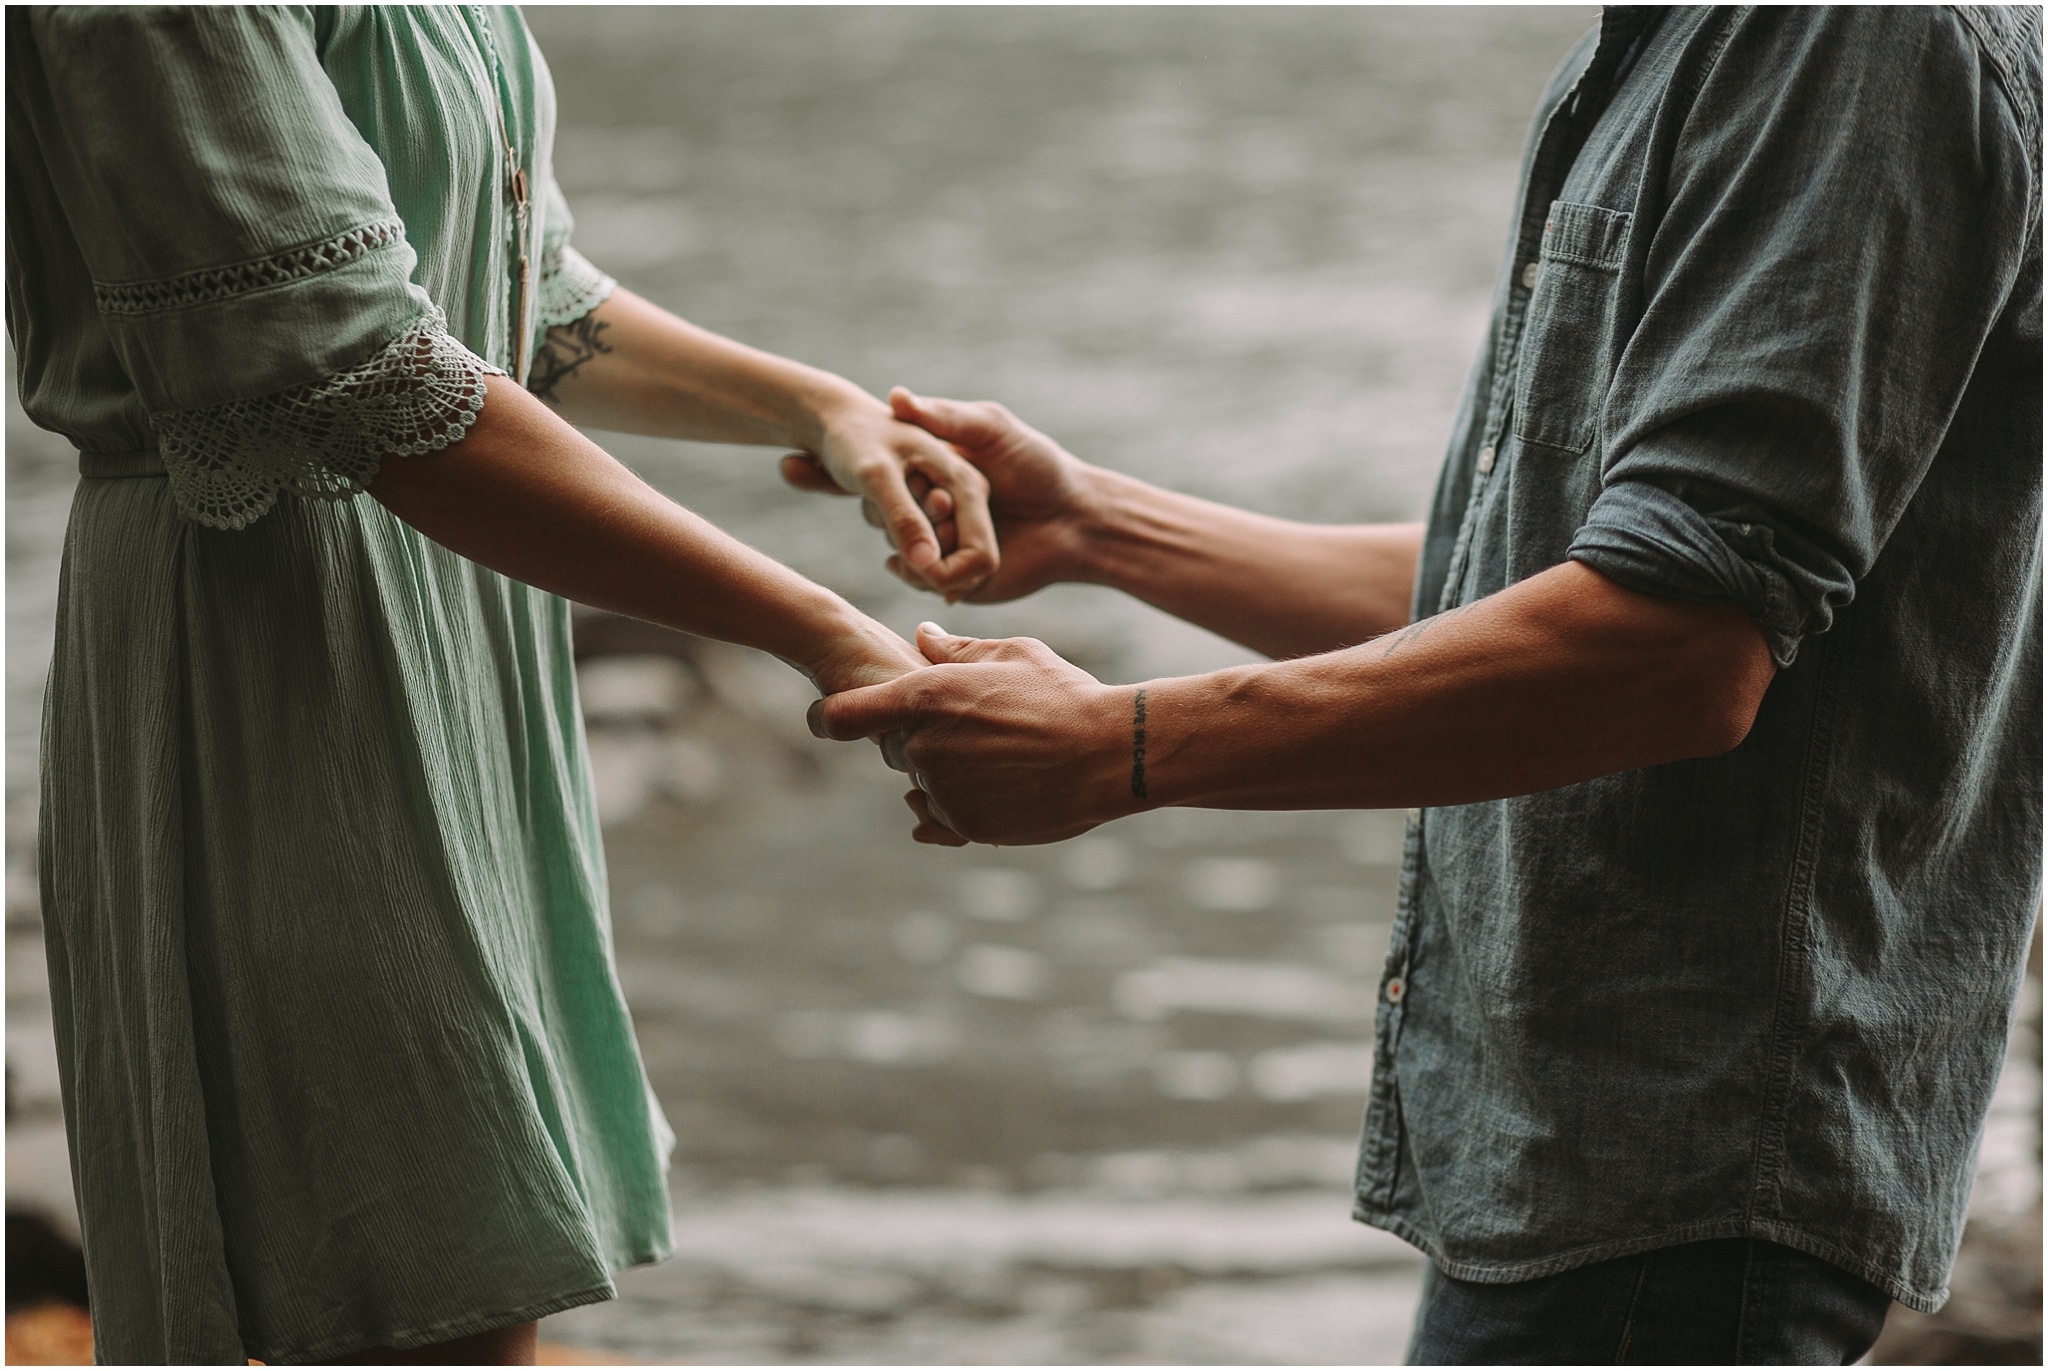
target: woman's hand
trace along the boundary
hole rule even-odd
[[[794,453],[783,460],[782,472],[791,485],[816,492],[859,495],[869,521],[884,530],[896,552],[892,559],[915,572],[913,584],[945,594],[951,603],[970,596],[996,572],[1001,558],[988,504],[989,482],[973,464],[923,428],[902,421],[871,396],[858,392],[821,415],[824,433],[817,452]]]

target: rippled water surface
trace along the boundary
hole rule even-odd
[[[622,1280],[623,1300],[550,1320],[548,1335],[655,1356],[711,1360],[1362,1361],[1398,1359],[1419,1271],[1406,1247],[1347,1222],[1346,1182],[1368,1073],[1371,993],[1393,908],[1398,815],[1156,813],[1055,848],[948,852],[914,848],[896,780],[868,751],[809,739],[796,677],[744,652],[619,641],[585,666],[584,689],[609,844],[620,967],[652,1077],[677,1129],[678,1258]],[[1591,9],[541,9],[528,12],[560,88],[559,168],[585,252],[635,290],[711,328],[884,387],[999,399],[1091,461],[1276,514],[1325,522],[1419,516],[1483,325],[1529,108]],[[67,452],[9,411],[8,662],[10,1064],[26,1093],[9,1186],[47,1191],[59,1176],[26,865],[32,833],[33,744],[70,466]],[[602,438],[662,489],[904,629],[943,608],[886,577],[877,540],[847,505],[787,493],[763,451]],[[944,610],[951,629],[1039,635],[1104,677],[1129,680],[1250,659],[1247,653],[1103,590],[1070,586],[1014,606]]]

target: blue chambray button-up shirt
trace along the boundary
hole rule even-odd
[[[1458,1278],[1517,1281],[1660,1245],[1741,1234],[1776,1240],[1837,1263],[1923,1311],[1942,1302],[2037,906],[2041,841],[2041,394],[2040,9],[1611,9],[1558,73],[1539,110],[1487,344],[1474,372],[1434,502],[1415,595],[1418,615],[1466,604],[1571,558],[1637,590],[1748,610],[1780,666],[1746,742],[1725,756],[1642,769],[1516,799],[1427,810],[1411,823],[1358,1176],[1357,1217],[1407,1237]]]

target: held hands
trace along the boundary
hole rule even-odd
[[[875,738],[889,766],[909,774],[915,787],[904,797],[918,820],[912,836],[919,842],[960,847],[971,841],[1019,845],[1059,841],[1149,805],[1132,789],[1133,690],[1105,686],[1034,639],[980,640],[950,635],[929,622],[918,629],[917,647],[932,665],[905,673],[883,672],[884,684],[831,686],[814,674],[826,696],[810,708],[810,727],[820,738]],[[896,550],[887,567],[906,583],[959,601],[996,602],[1019,598],[1056,581],[1087,579],[1086,555],[1103,495],[1098,473],[996,403],[923,398],[899,387],[889,397],[894,423],[880,445],[900,444],[904,428],[952,460],[935,460],[924,446],[898,445],[902,459],[852,475],[834,466],[831,441],[821,454],[793,453],[782,461],[784,480],[801,489],[831,493],[861,492],[868,521],[886,530]]]
[[[868,521],[884,529],[896,551],[890,561],[913,569],[920,587],[937,590],[955,601],[985,584],[998,567],[1000,554],[989,512],[987,479],[956,451],[924,429],[900,420],[865,394],[828,414],[818,452],[791,453],[782,460],[782,476],[793,486],[814,492],[860,496]]]
[[[891,534],[898,551],[887,561],[890,570],[912,587],[944,593],[949,601],[999,602],[1019,598],[1055,581],[1086,579],[1085,557],[1096,503],[1096,471],[992,401],[964,402],[920,397],[898,386],[889,396],[893,417],[967,459],[982,480],[979,486],[928,481],[919,489],[915,472],[908,483],[943,540],[949,524],[957,528],[963,553],[979,535],[1000,541],[1000,556],[985,579],[970,583],[964,575],[945,581],[904,551],[904,540]],[[783,460],[784,479],[804,490],[836,489],[815,458],[798,453]],[[882,526],[881,512],[869,507],[870,521]]]
[[[830,695],[812,705],[808,720],[815,735],[840,740],[876,738],[890,767],[908,773],[916,787],[905,798],[919,821],[912,835],[919,842],[955,846],[971,841],[1016,845],[1046,843],[1072,837],[1111,819],[1149,807],[1131,788],[1133,689],[1104,685],[1032,639],[982,640],[953,636],[929,622],[918,627],[917,646],[933,664],[883,684]]]

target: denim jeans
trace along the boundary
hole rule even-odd
[[[1850,1364],[1871,1348],[1883,1326],[1891,1299],[1880,1288],[1806,1253],[1761,1239],[1733,1238],[1683,1244],[1582,1266],[1549,1277],[1504,1284],[1485,1284],[1451,1278],[1430,1266],[1407,1360],[1415,1365],[1558,1364]]]

